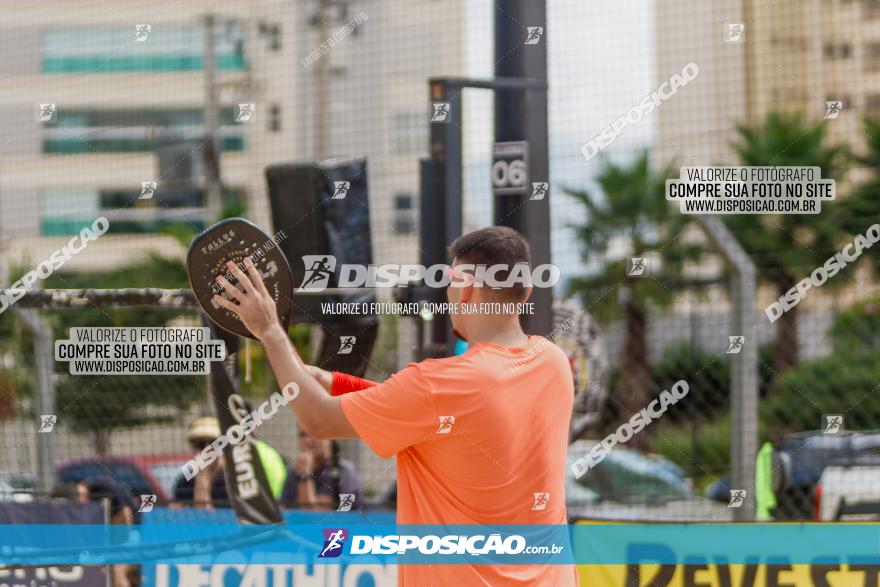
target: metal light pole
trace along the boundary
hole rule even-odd
[[[498,88],[495,92],[495,142],[525,141],[527,149],[527,182],[523,193],[496,195],[494,199],[494,224],[510,226],[523,234],[530,242],[533,266],[551,262],[550,225],[550,207],[552,188],[549,178],[547,90],[513,91]],[[547,82],[546,0],[497,0],[495,4],[494,22],[495,30],[495,78],[526,79]],[[552,328],[552,307],[553,293],[551,288],[534,288],[530,301],[534,303],[535,314],[522,316],[524,327],[528,332],[547,335]],[[533,182],[545,182],[549,183],[546,195],[541,200],[529,200]]]

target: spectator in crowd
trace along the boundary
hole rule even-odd
[[[120,482],[106,475],[102,475],[84,481],[77,481],[77,487],[85,483],[89,500],[109,499],[110,508],[110,523],[115,524],[134,524],[134,514],[137,510],[139,505],[130,490]]]
[[[223,456],[213,461],[206,469],[199,471],[193,479],[189,480],[181,473],[176,482],[174,490],[174,501],[192,503],[196,508],[210,509],[217,505],[226,505],[229,500],[223,470]],[[283,458],[277,450],[267,443],[251,437],[267,478],[271,490],[276,500],[281,497],[287,475],[287,467]],[[193,421],[186,436],[194,453],[199,453],[222,434],[218,420],[213,417],[200,417]]]
[[[51,495],[52,499],[70,499],[81,503],[108,500],[111,524],[130,525],[134,523],[134,515],[138,507],[137,503],[131,491],[122,483],[107,475],[101,475],[85,480],[77,480],[72,484],[56,486]],[[128,564],[110,565],[112,587],[136,587],[140,585],[140,571],[138,565]]]
[[[284,504],[307,509],[336,509],[337,500],[342,499],[334,493],[331,465],[332,446],[330,440],[316,440],[300,428],[298,435],[299,451],[288,473],[281,500]],[[359,479],[353,463],[344,459],[339,459],[339,493],[345,495],[354,495],[352,510],[361,507],[361,489]]]
[[[191,479],[187,479],[181,472],[175,484],[173,497],[175,501],[187,503],[201,509],[212,509],[214,504],[225,505],[228,501],[228,495],[222,470],[223,460],[222,456],[213,461],[207,468],[200,471]],[[221,432],[218,420],[213,417],[199,417],[192,422],[187,433],[187,439],[194,454],[198,454],[220,436]]]
[[[68,500],[80,503],[85,503],[89,502],[89,496],[88,487],[84,481],[78,481],[74,483],[66,483],[56,484],[53,488],[50,494],[50,499],[54,501],[63,502]]]

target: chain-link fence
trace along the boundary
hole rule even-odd
[[[561,268],[556,340],[570,356],[579,392],[570,451],[569,514],[574,517],[644,520],[728,520],[743,500],[758,500],[758,514],[778,519],[833,519],[878,514],[876,445],[878,300],[876,250],[864,246],[870,227],[880,221],[878,186],[880,90],[875,79],[880,52],[875,3],[866,1],[705,3],[629,0],[610,6],[566,0],[548,2],[548,23],[520,23],[524,51],[539,26],[548,50],[552,262]],[[273,221],[265,168],[280,163],[363,156],[367,163],[373,263],[417,262],[421,257],[419,232],[420,159],[429,156],[429,77],[493,77],[493,2],[422,0],[150,3],[52,0],[35,8],[9,3],[0,36],[0,222],[4,286],[22,278],[100,216],[108,218],[110,230],[38,281],[43,289],[189,287],[183,263],[185,247],[197,232],[222,216],[244,215],[268,230]],[[68,376],[66,364],[54,364],[57,413],[52,470],[83,466],[68,481],[124,456],[125,466],[152,475],[165,492],[173,488],[173,472],[190,450],[186,434],[192,421],[211,412],[203,377]],[[745,331],[738,330],[728,267],[691,216],[666,205],[663,181],[680,177],[679,166],[817,166],[836,183],[837,200],[823,203],[821,215],[725,215],[724,222],[754,267],[758,293]],[[0,313],[0,482],[21,490],[37,481],[40,409],[34,334],[16,308]],[[464,228],[492,224],[491,168],[493,104],[491,94],[463,91]],[[151,307],[114,309],[97,306],[36,312],[57,340],[75,326],[165,326],[198,324],[194,311]],[[379,337],[370,354],[367,378],[383,380],[419,354],[419,320],[380,315]],[[359,443],[345,441],[341,454],[356,469],[365,499],[393,506],[394,468]],[[731,407],[736,357],[748,347],[758,355],[755,420],[738,423]],[[266,397],[276,384],[256,342],[239,352],[242,387],[253,402]],[[744,496],[731,478],[738,429],[773,447],[755,455],[755,483]],[[256,433],[294,465],[300,452],[294,418],[285,411]],[[323,328],[300,323],[290,333],[307,357],[312,355]],[[669,81],[695,63],[687,84]],[[682,379],[689,388],[680,399],[671,392]]]

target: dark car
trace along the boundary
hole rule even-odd
[[[80,480],[86,481],[102,476],[108,476],[118,481],[127,487],[133,495],[152,494],[156,495],[160,503],[171,501],[174,485],[184,463],[192,457],[188,453],[139,456],[97,456],[63,462],[56,467],[56,477],[60,483],[70,483]]]
[[[778,503],[773,513],[774,518],[784,520],[811,519],[813,515],[815,488],[825,468],[832,464],[843,465],[871,455],[880,454],[880,432],[873,431],[857,432],[843,432],[828,434],[817,430],[791,434],[784,437],[774,452],[773,465],[773,488]],[[730,479],[729,475],[706,488],[705,496],[725,503],[729,501]]]

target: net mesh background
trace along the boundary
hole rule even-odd
[[[880,219],[876,193],[880,147],[873,118],[880,114],[880,9],[875,1],[844,0],[708,2],[625,0],[611,4],[550,0],[547,23],[519,23],[525,43],[529,27],[542,25],[548,54],[552,259],[563,275],[554,293],[589,319],[586,353],[602,360],[592,401],[578,401],[578,415],[589,422],[569,455],[575,460],[680,378],[690,382],[690,393],[580,480],[570,479],[569,512],[573,517],[730,520],[728,476],[731,468],[731,335],[759,348],[759,418],[747,424],[786,455],[775,459],[779,519],[810,519],[821,469],[837,460],[877,456],[880,372],[877,252],[871,248],[773,324],[763,309]],[[493,77],[493,2],[453,0],[174,2],[47,1],[36,4],[5,2],[0,42],[0,281],[10,285],[103,214],[112,228],[44,281],[40,288],[188,287],[184,266],[185,243],[209,223],[202,153],[205,142],[205,14],[212,14],[223,214],[245,216],[269,230],[272,219],[263,170],[274,163],[364,156],[367,160],[374,263],[419,263],[419,159],[429,156],[429,77]],[[186,428],[194,418],[210,413],[204,377],[72,377],[56,362],[57,424],[53,438],[55,460],[105,465],[106,457],[187,454]],[[663,180],[677,177],[683,165],[816,165],[837,182],[837,201],[824,203],[820,216],[741,216],[725,218],[758,269],[758,293],[750,332],[732,332],[729,271],[690,218],[649,204],[663,200]],[[34,338],[17,309],[0,313],[0,481],[26,484],[38,475]],[[470,230],[492,224],[491,161],[493,102],[489,91],[464,90],[464,227]],[[198,325],[192,310],[88,308],[37,311],[59,339],[73,326]],[[383,316],[367,377],[382,380],[414,358],[417,330],[413,319]],[[696,77],[622,130],[589,159],[581,149],[691,63],[699,67]],[[394,481],[394,462],[377,459],[361,442],[344,441],[342,454],[355,463],[366,497],[379,499]],[[284,411],[256,432],[292,462],[298,452],[295,419]],[[248,349],[251,377],[241,388],[255,402],[277,389],[258,343]],[[320,327],[300,326],[291,333],[307,357],[320,335]],[[646,258],[648,270],[640,279],[626,275],[632,257]],[[827,415],[843,415],[843,432],[823,433]],[[144,182],[157,182],[153,197],[144,197]],[[240,105],[254,105],[251,116],[242,121]],[[847,486],[853,496],[869,488]]]

